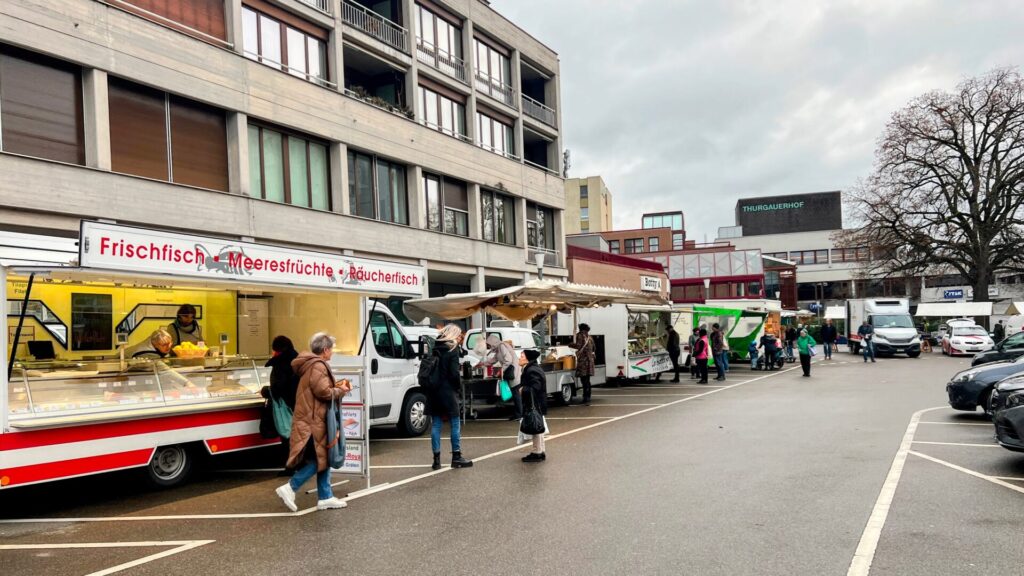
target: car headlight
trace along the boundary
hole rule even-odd
[[[955,383],[965,383],[974,380],[976,373],[974,372],[966,372],[958,375],[954,377],[952,381]]]
[[[1024,405],[1024,392],[1014,392],[1007,396],[1004,406],[1007,409],[1016,407]]]
[[[877,341],[883,341],[887,342],[887,338],[883,335],[879,334],[876,333],[874,336],[874,340]]]

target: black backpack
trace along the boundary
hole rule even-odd
[[[428,391],[435,390],[440,386],[441,376],[440,354],[436,351],[432,351],[430,355],[422,358],[418,371],[418,382],[420,387]]]

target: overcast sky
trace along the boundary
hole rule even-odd
[[[719,226],[733,225],[735,200],[744,197],[846,189],[871,171],[875,143],[889,115],[913,97],[933,89],[951,89],[962,78],[1002,66],[1018,66],[1024,59],[1024,8],[1018,0],[492,0],[492,6],[560,54],[564,144],[572,151],[571,177],[602,175],[613,193],[616,228],[639,228],[642,211],[684,210],[689,238],[714,240]]]

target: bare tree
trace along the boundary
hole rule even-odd
[[[997,273],[1024,270],[1024,82],[1016,69],[1002,69],[961,82],[955,92],[934,91],[918,97],[893,115],[878,143],[874,172],[847,196],[856,227],[837,234],[834,240],[841,246],[871,248],[872,259],[864,264],[862,272],[871,276],[898,277],[959,273],[973,287],[975,301],[988,301],[988,290]]]

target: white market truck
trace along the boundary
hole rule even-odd
[[[872,325],[874,331],[872,342],[875,353],[881,355],[905,354],[912,359],[921,355],[920,337],[910,314],[909,300],[905,299],[857,299],[847,301],[846,305],[845,322],[849,344],[849,349],[852,354],[859,354],[865,344],[858,332],[865,320]]]
[[[600,336],[603,346],[597,352],[596,371],[603,369],[606,380],[648,380],[672,369],[671,359],[663,344],[666,337],[666,329],[672,321],[672,308],[668,306],[655,306],[615,304],[600,308],[581,308],[576,311],[578,322],[589,324],[592,336]]]

